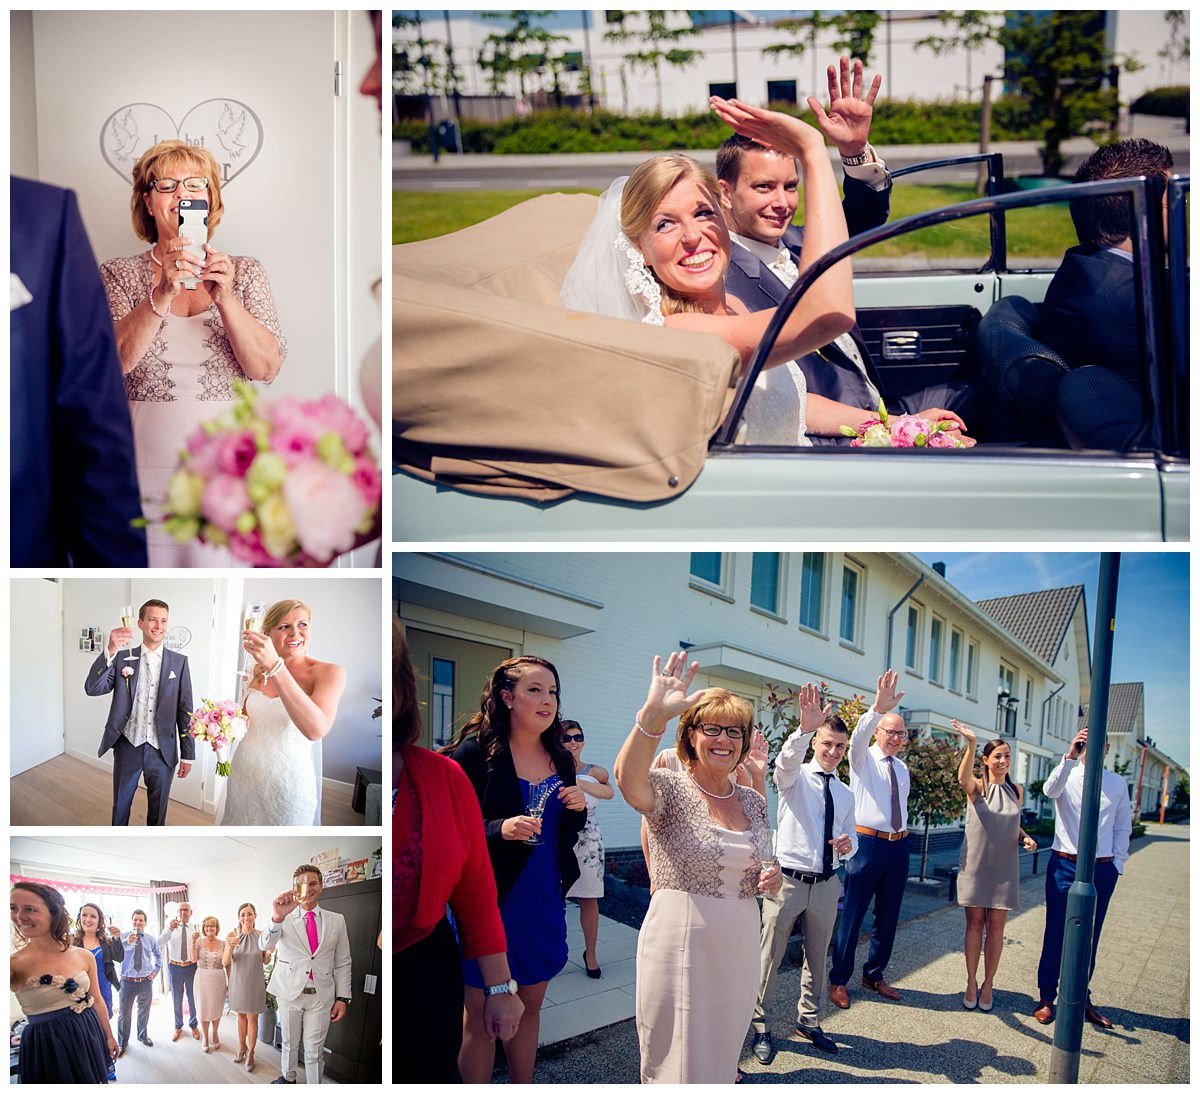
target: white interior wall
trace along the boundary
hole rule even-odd
[[[55,757],[63,752],[62,662],[53,655],[62,632],[62,584],[42,579],[13,581],[9,601],[10,613],[11,675],[14,685],[10,689],[10,725],[14,728],[11,737],[10,774],[18,774]]]
[[[38,178],[36,118],[36,106],[33,98],[27,91],[34,86],[33,13],[29,11],[10,11],[10,173],[29,178]]]

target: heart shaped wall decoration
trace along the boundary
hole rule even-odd
[[[195,147],[204,148],[214,156],[220,168],[222,185],[226,185],[244,171],[259,154],[263,141],[263,127],[255,112],[245,103],[229,98],[213,98],[191,107],[178,124],[163,107],[148,103],[131,103],[117,109],[103,123],[100,140],[102,156],[107,164],[126,182],[130,182],[132,168],[142,154],[158,142],[169,139],[180,139]]]

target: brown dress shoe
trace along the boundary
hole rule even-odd
[[[1033,1017],[1041,1024],[1046,1025],[1050,1024],[1055,1018],[1055,1007],[1053,1003],[1041,1000],[1033,1013]]]
[[[194,1039],[199,1040],[201,1035],[197,1027],[191,1027],[191,1033]]]
[[[873,981],[864,976],[862,979],[862,985],[866,988],[875,991],[884,998],[892,1001],[896,1001],[900,1000],[901,996],[900,992],[881,978]]]
[[[171,1038],[173,1042],[178,1040],[182,1036],[183,1032],[182,1028],[180,1028],[175,1030]]]
[[[1088,1001],[1085,1005],[1085,1017],[1087,1021],[1100,1028],[1107,1029],[1113,1029],[1113,1023]]]
[[[847,991],[845,985],[830,985],[829,990],[829,999],[835,1006],[841,1009],[849,1009],[850,1003]]]

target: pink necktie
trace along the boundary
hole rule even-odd
[[[317,930],[315,920],[315,912],[310,910],[305,913],[307,938],[310,946],[310,954],[314,954],[318,946],[318,941]],[[309,974],[309,980],[313,979],[311,970]]]

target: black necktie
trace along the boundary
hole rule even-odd
[[[136,933],[136,941],[133,966],[136,973],[141,971],[143,963],[143,945],[141,932]]]
[[[833,861],[834,853],[832,845],[834,814],[834,807],[831,789],[832,773],[821,772],[824,781],[824,807],[822,875],[826,878],[832,875],[834,870]]]

